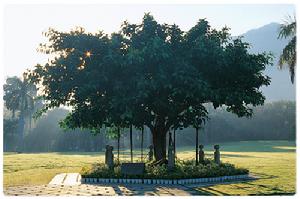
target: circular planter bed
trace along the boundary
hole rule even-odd
[[[90,166],[82,168],[80,173],[82,177],[82,183],[111,183],[148,184],[186,184],[201,183],[220,182],[241,179],[245,179],[249,178],[249,170],[242,168],[238,168],[233,165],[228,163],[224,163],[216,164],[212,160],[206,159],[203,164],[196,165],[194,160],[190,160],[186,161],[177,160],[174,170],[169,171],[165,165],[157,166],[151,166],[151,164],[147,163],[145,172],[141,175],[136,175],[126,176],[121,173],[121,166],[117,164],[114,167],[114,169],[109,169],[105,164],[101,163],[97,163]]]
[[[83,183],[96,183],[103,184],[101,183],[124,184],[164,184],[168,185],[185,184],[192,184],[207,183],[224,182],[238,180],[243,180],[252,179],[252,177],[248,175],[250,174],[245,174],[243,175],[223,176],[219,177],[201,178],[181,179],[128,179],[122,178],[118,179],[98,178],[82,178],[81,181]]]

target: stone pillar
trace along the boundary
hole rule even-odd
[[[203,145],[199,145],[199,163],[203,164],[204,163],[204,159],[205,155],[203,150],[204,146]]]
[[[153,154],[154,156],[153,147],[154,149],[153,145],[150,145],[149,147],[148,160],[151,161],[153,160]]]
[[[214,160],[216,164],[220,164],[220,154],[219,147],[220,149],[219,145],[214,145],[215,152],[214,153]]]
[[[109,146],[109,145],[105,148],[107,149],[106,151],[107,155],[106,153],[107,156],[106,161],[105,161],[107,165],[110,169],[113,169],[114,167],[114,157],[113,150],[113,146]]]

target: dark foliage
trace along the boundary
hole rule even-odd
[[[150,14],[145,14],[141,24],[131,24],[124,22],[119,33],[114,33],[109,36],[101,32],[96,34],[87,33],[81,28],[68,32],[61,32],[51,29],[45,34],[49,40],[49,43],[41,45],[40,50],[45,53],[59,55],[44,65],[37,65],[34,70],[27,74],[33,83],[42,85],[42,96],[47,102],[41,113],[53,108],[63,105],[72,106],[72,111],[61,123],[62,127],[74,129],[79,128],[89,129],[95,132],[99,132],[100,128],[113,126],[122,127],[134,126],[140,129],[144,124],[152,131],[155,157],[158,161],[166,158],[166,135],[169,128],[174,128],[203,125],[207,117],[207,111],[203,103],[211,102],[215,108],[226,105],[228,111],[235,113],[240,117],[253,115],[250,105],[255,106],[263,104],[265,99],[259,88],[264,85],[269,85],[270,79],[262,73],[272,58],[267,54],[252,54],[248,52],[249,44],[242,42],[240,38],[232,39],[226,27],[219,31],[211,28],[206,20],[199,20],[196,25],[186,32],[181,31],[177,25],[158,24]]]
[[[206,159],[204,164],[195,165],[195,160],[183,161],[178,160],[173,171],[168,171],[166,165],[163,165],[152,167],[148,164],[146,164],[146,170],[145,174],[141,175],[135,175],[123,176],[121,173],[120,165],[115,165],[114,170],[108,169],[107,165],[98,163],[93,165],[89,167],[83,167],[81,171],[81,176],[88,178],[131,178],[160,179],[173,179],[196,178],[214,177],[223,176],[238,175],[247,174],[249,170],[241,168],[237,168],[233,165],[228,163],[222,163],[219,165],[215,164],[212,160]]]

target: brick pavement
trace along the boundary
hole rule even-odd
[[[51,180],[49,184],[45,185],[18,186],[12,187],[4,187],[4,195],[15,196],[114,196],[119,195],[128,196],[135,195],[158,196],[184,196],[197,195],[201,194],[194,188],[200,187],[211,186],[215,184],[215,183],[196,184],[184,185],[176,185],[134,184],[81,184],[81,176],[77,173],[62,173],[57,175]],[[225,182],[221,183],[216,183],[217,184],[223,184],[234,183],[232,182]]]
[[[111,196],[122,195],[126,196],[135,195],[161,196],[183,196],[196,195],[198,192],[190,188],[179,185],[168,185],[170,186],[162,185],[148,185],[140,184],[128,185],[122,184],[118,185],[84,184],[71,186],[69,185],[53,185],[49,184],[47,185],[25,186],[10,187],[4,188],[4,194],[12,196],[66,196],[70,195],[75,196]]]

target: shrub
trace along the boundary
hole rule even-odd
[[[175,168],[171,171],[168,170],[166,165],[150,166],[150,164],[146,163],[146,172],[142,175],[136,175],[126,176],[126,178],[140,178],[161,179],[175,179],[194,178],[215,177],[219,176],[238,175],[247,174],[250,172],[246,169],[242,168],[237,168],[232,164],[226,163],[222,163],[219,165],[213,162],[212,160],[206,159],[203,164],[196,165],[194,160],[186,160],[188,161],[179,160],[175,163]],[[125,176],[121,172],[121,168],[120,164],[116,164],[113,170],[109,169],[104,163],[98,163],[92,165],[88,167],[83,167],[80,173],[81,173],[82,177],[95,178],[125,178]]]

